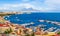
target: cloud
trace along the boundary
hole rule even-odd
[[[19,9],[17,8],[21,5],[19,4],[4,4],[0,6],[0,10],[14,10]]]
[[[33,7],[33,8],[41,11],[59,11],[60,9],[60,0],[35,0],[29,3],[34,6]],[[31,5],[31,7],[32,7],[32,6]]]
[[[60,0],[32,0],[34,1],[30,0],[20,0],[23,1],[18,4],[3,4],[0,6],[0,10],[20,10],[24,8],[28,8],[26,9],[31,8],[36,9],[42,11],[60,11]]]
[[[56,9],[56,11],[60,10],[60,0],[46,0],[43,5],[46,5],[42,7],[44,8],[41,10],[50,11],[55,11]]]
[[[29,9],[28,8],[34,7],[34,6],[28,3],[22,3],[20,4],[2,4],[4,5],[0,6],[0,10],[17,10],[25,8]]]

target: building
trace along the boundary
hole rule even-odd
[[[0,24],[0,33],[5,33],[3,32],[10,28],[9,25],[5,24]]]

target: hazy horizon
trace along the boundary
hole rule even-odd
[[[60,0],[0,0],[0,11],[14,11],[27,10],[34,10],[38,11],[38,10],[42,12],[60,12]],[[30,8],[32,9],[29,9]]]

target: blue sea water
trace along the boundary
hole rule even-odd
[[[15,14],[8,16],[10,17],[6,16],[5,15],[5,19],[8,20],[13,23],[19,24],[23,24],[33,22],[35,23],[32,25],[28,25],[31,26],[36,26],[41,25],[42,24],[47,26],[44,27],[45,29],[46,30],[52,27],[56,27],[57,28],[53,30],[60,29],[60,26],[58,25],[53,24],[44,22],[40,22],[37,20],[47,20],[60,22],[60,13],[32,13],[30,14]]]

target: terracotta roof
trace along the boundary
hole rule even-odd
[[[41,35],[41,32],[35,32],[36,35]]]
[[[0,27],[9,27],[9,25],[5,24],[0,24]]]

